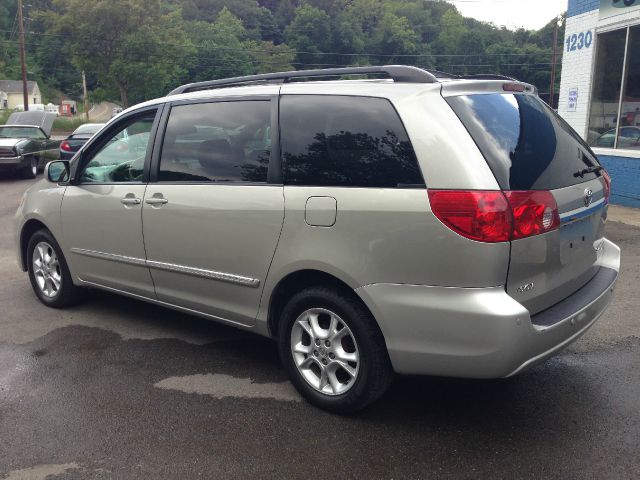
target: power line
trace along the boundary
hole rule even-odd
[[[189,44],[175,44],[167,42],[137,42],[137,45],[161,46],[183,48],[195,48],[235,52],[256,53],[262,53],[274,55],[297,54],[324,56],[368,57],[391,58],[451,58],[474,57],[536,56],[552,56],[553,52],[544,52],[498,53],[447,54],[433,54],[405,53],[383,54],[371,52],[363,52],[359,53],[349,52],[321,52],[290,50],[281,52],[264,49],[257,49],[226,47],[220,46]],[[42,44],[36,43],[25,43],[25,45],[34,46],[39,46]],[[94,38],[90,40],[96,42],[99,44],[102,40]],[[17,42],[13,40],[0,40],[3,42]],[[36,34],[45,36],[50,34]],[[29,33],[30,36],[36,33]]]

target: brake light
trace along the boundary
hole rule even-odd
[[[611,178],[607,172],[605,171],[607,170],[602,170],[602,176],[604,184],[604,203],[605,205],[609,204],[610,197],[611,191]]]
[[[551,192],[545,191],[473,191],[451,190],[428,190],[432,213],[449,228],[467,238],[482,242],[493,243],[510,241],[549,232],[558,228],[560,224],[557,204]]]
[[[70,144],[67,142],[69,141],[63,140],[60,145],[60,149],[65,151],[70,152],[71,150]]]
[[[547,191],[506,191],[505,194],[510,204],[513,215],[513,224],[512,239],[518,239],[549,232],[559,227],[560,221],[557,204],[551,192]]]
[[[467,238],[482,242],[493,243],[510,241],[512,222],[511,211],[505,196],[501,191],[470,191],[448,190],[428,190],[432,210],[436,217],[442,221],[446,226]]]

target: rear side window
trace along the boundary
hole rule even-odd
[[[280,111],[281,139],[284,176],[284,182],[291,185],[408,188],[425,186],[411,143],[393,106],[385,99],[361,97],[305,95],[286,95],[281,98]]]
[[[159,177],[159,181],[204,182],[244,182],[259,183],[266,182],[271,146],[270,101],[232,101],[174,106],[171,110],[162,146]]]
[[[524,94],[475,94],[451,97],[446,99],[475,141],[496,177],[501,188],[505,190],[551,190],[578,184],[597,177],[597,173],[578,174],[585,169],[599,164],[590,149],[571,127],[537,97]]]

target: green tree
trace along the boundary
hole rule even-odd
[[[227,8],[223,8],[213,23],[201,21],[189,22],[188,28],[192,43],[196,46],[196,50],[189,63],[189,81],[196,81],[251,74],[253,68],[252,52],[247,50],[245,43],[247,39],[247,33],[240,19],[231,13]]]
[[[116,89],[123,107],[154,95],[162,95],[184,72],[179,60],[191,49],[179,10],[168,13],[163,13],[161,0],[58,0],[63,12],[56,17],[53,32],[65,38],[66,45],[73,64],[97,80],[98,85]]]
[[[306,3],[296,9],[294,18],[285,30],[285,39],[287,44],[298,51],[297,58],[300,63],[305,64],[322,64],[333,61],[325,55],[318,55],[323,52],[329,52],[332,46],[331,23],[329,15],[324,11]]]

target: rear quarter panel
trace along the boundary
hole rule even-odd
[[[308,269],[323,271],[337,277],[354,289],[367,285],[380,283],[472,287],[503,286],[506,280],[509,254],[509,243],[485,244],[466,239],[447,229],[430,211],[427,192],[423,189],[382,189],[286,186],[284,190],[285,200],[285,219],[281,236],[265,286],[259,319],[266,322],[269,299],[278,282],[292,272]],[[330,227],[309,226],[305,221],[305,205],[310,196],[329,196],[336,199],[337,207],[336,223]]]

